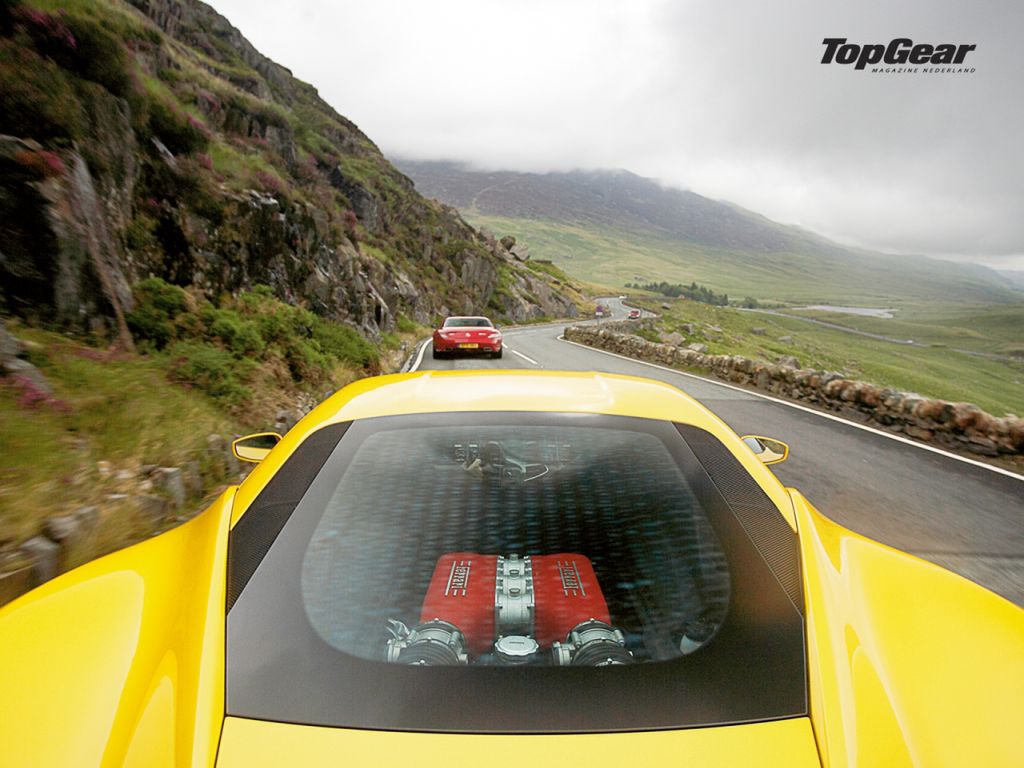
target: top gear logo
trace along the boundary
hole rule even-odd
[[[915,44],[913,40],[906,38],[896,38],[885,44],[862,44],[848,43],[847,38],[826,38],[821,42],[826,48],[820,63],[829,64],[853,65],[855,70],[862,70],[871,65],[891,65],[887,66],[872,66],[871,72],[912,71],[938,72],[943,71],[974,72],[973,68],[953,67],[937,67],[933,65],[963,64],[967,54],[976,49],[976,44]],[[907,65],[932,65],[924,67]]]

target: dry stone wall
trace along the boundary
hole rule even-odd
[[[664,365],[701,369],[731,383],[754,387],[767,393],[810,403],[924,441],[966,450],[983,456],[1024,455],[1024,417],[994,417],[972,404],[942,401],[846,378],[837,373],[769,363],[736,355],[716,355],[670,343],[655,343],[634,334],[638,323],[621,322],[590,326],[576,326],[565,328],[565,339],[634,358]]]

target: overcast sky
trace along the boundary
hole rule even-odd
[[[362,2],[213,0],[213,4],[261,51],[317,87],[327,102],[353,121],[390,156],[467,161],[483,168],[538,171],[580,168],[622,168],[715,198],[731,201],[782,222],[797,224],[847,243],[892,252],[916,252],[1024,270],[1024,4],[1013,1],[827,2],[820,0],[762,2],[579,0],[366,0]],[[964,62],[974,74],[875,74],[848,66],[820,64],[825,36],[871,44],[906,36],[918,43],[976,43]]]

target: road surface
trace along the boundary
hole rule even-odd
[[[475,358],[433,360],[428,342],[413,369],[473,369],[477,368],[591,370],[642,376],[670,383],[702,402],[740,434],[762,434],[786,440],[792,448],[789,460],[773,468],[782,482],[801,490],[820,511],[850,529],[953,570],[1024,607],[1024,477],[993,470],[824,415],[770,400],[749,391],[612,355],[560,340],[563,324],[506,329],[503,360]],[[615,319],[623,319],[629,310],[617,299],[599,300],[613,309]]]

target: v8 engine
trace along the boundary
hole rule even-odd
[[[508,665],[546,663],[565,665],[599,666],[631,663],[633,659],[622,632],[611,625],[608,608],[590,560],[583,555],[570,553],[526,556],[454,552],[439,557],[423,602],[418,625],[411,629],[401,621],[390,620],[386,654],[387,661],[419,665],[483,663]]]

